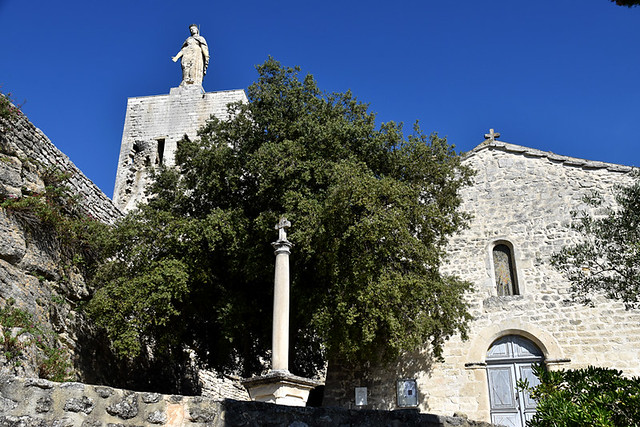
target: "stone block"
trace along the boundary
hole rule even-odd
[[[24,256],[26,252],[26,243],[24,233],[21,226],[13,219],[8,216],[6,210],[0,208],[0,258],[1,258],[13,264],[18,263]]]

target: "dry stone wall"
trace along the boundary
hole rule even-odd
[[[334,426],[393,426],[406,425],[430,427],[491,427],[487,424],[458,417],[444,417],[428,414],[421,414],[416,411],[387,411],[349,410],[337,408],[306,408],[282,406],[267,403],[209,399],[201,397],[189,397],[151,393],[138,393],[126,390],[75,383],[54,383],[43,380],[6,377],[0,377],[0,426],[33,427],[54,426],[112,427],[121,426],[210,426],[214,427],[255,426],[289,426],[293,427]]]
[[[198,370],[198,379],[201,385],[201,389],[200,394],[204,397],[216,400],[227,399],[246,401],[251,400],[245,387],[241,385],[242,378],[230,375],[220,375],[215,372],[202,369]]]
[[[395,384],[398,378],[416,378],[420,410],[446,414],[461,412],[473,419],[490,421],[489,394],[486,367],[486,352],[495,340],[506,335],[517,335],[530,340],[542,350],[547,365],[553,369],[586,367],[592,365],[622,369],[627,375],[640,375],[640,310],[628,310],[620,303],[598,297],[593,308],[570,302],[569,284],[550,263],[550,256],[566,245],[577,242],[580,236],[568,228],[573,210],[587,209],[581,198],[585,195],[598,190],[612,206],[614,185],[630,182],[630,167],[582,160],[495,141],[482,144],[466,156],[464,163],[476,169],[475,183],[463,191],[463,209],[473,215],[470,227],[452,238],[449,245],[449,262],[444,268],[446,273],[455,274],[473,283],[474,290],[468,297],[474,319],[470,326],[469,340],[463,342],[457,335],[445,345],[443,363],[431,361],[427,352],[408,354],[394,367],[353,370],[329,365],[324,404],[354,405],[354,386],[368,386],[370,407],[388,409],[396,407]],[[520,295],[498,297],[491,250],[500,241],[512,245]]]

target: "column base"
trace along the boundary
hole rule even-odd
[[[249,393],[251,400],[255,401],[271,403],[282,405],[304,407],[306,405],[310,390],[321,384],[321,382],[293,375],[287,371],[281,370],[275,370],[264,375],[243,380],[242,383]]]

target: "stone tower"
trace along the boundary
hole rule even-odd
[[[183,85],[171,89],[169,95],[162,95],[128,98],[125,121],[113,198],[114,204],[125,213],[135,207],[137,203],[144,200],[144,189],[148,181],[150,169],[164,164],[168,166],[174,165],[174,158],[178,142],[186,135],[191,139],[196,138],[198,129],[212,116],[221,119],[227,118],[227,103],[239,101],[246,102],[247,98],[243,89],[205,93],[200,85]]]
[[[171,88],[169,95],[138,97],[128,99],[126,114],[113,198],[114,203],[121,211],[126,212],[136,207],[137,203],[145,200],[144,192],[151,169],[162,165],[171,166],[175,165],[175,154],[178,143],[186,134],[191,140],[197,136],[197,130],[212,116],[223,120],[228,118],[227,104],[238,101],[248,102],[243,89],[205,93],[201,83],[209,64],[209,50],[206,40],[201,36],[197,25],[193,24],[189,26],[191,35],[186,39],[177,55],[171,58],[175,62],[181,59],[182,81],[179,87]]]

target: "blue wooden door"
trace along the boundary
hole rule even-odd
[[[531,364],[544,362],[542,353],[531,341],[519,336],[506,336],[494,342],[488,351],[486,360],[492,423],[512,427],[524,427],[527,420],[531,419],[535,411],[536,403],[527,392],[518,390],[516,385],[519,380],[527,379],[530,385],[535,385],[539,382],[532,372]]]

